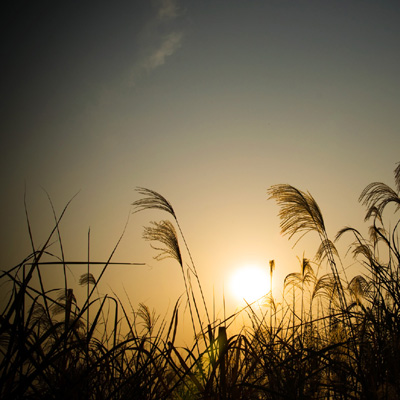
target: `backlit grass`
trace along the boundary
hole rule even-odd
[[[143,188],[139,188],[140,199],[133,203],[136,212],[164,210],[168,219],[152,223],[144,229],[143,238],[151,243],[157,259],[172,258],[180,269],[185,293],[177,300],[171,315],[163,319],[141,302],[137,309],[122,302],[115,294],[100,295],[97,289],[118,247],[119,241],[96,277],[91,271],[91,259],[74,261],[88,266],[78,283],[85,288],[85,299],[79,305],[75,297],[76,289],[67,282],[66,266],[73,263],[64,257],[59,226],[68,205],[58,217],[54,212],[55,224],[44,245],[36,249],[31,232],[32,252],[13,268],[3,270],[0,275],[2,287],[10,291],[0,315],[0,399],[302,399],[400,399],[400,291],[399,278],[400,256],[397,210],[400,206],[400,164],[395,171],[395,190],[382,183],[372,183],[361,193],[360,201],[366,208],[366,220],[371,224],[366,238],[355,228],[345,227],[333,238],[328,237],[322,212],[311,194],[288,185],[275,185],[268,189],[268,196],[279,204],[282,234],[298,240],[304,234],[314,235],[321,245],[313,259],[299,258],[299,268],[286,276],[281,300],[266,293],[263,309],[249,303],[243,310],[221,322],[212,321],[201,285],[200,275],[194,262],[172,205],[159,193]],[[335,243],[348,237],[349,249],[362,267],[361,273],[347,278]],[[64,271],[64,287],[45,288],[42,273],[44,263],[51,263]],[[180,327],[181,315],[187,307],[194,337],[191,346],[178,346],[176,338]],[[231,322],[241,313],[247,313],[251,325],[234,332],[230,330]],[[55,241],[59,243],[60,255],[50,254],[49,245]],[[271,260],[271,281],[275,263]],[[326,264],[329,272],[321,275]]]

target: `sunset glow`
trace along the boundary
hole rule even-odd
[[[262,268],[255,265],[246,265],[236,270],[232,276],[230,283],[230,288],[233,295],[239,300],[245,300],[248,304],[259,299],[270,291],[270,281],[269,274],[266,268]]]
[[[118,399],[132,397],[146,399],[211,399],[380,398],[400,400],[400,216],[396,212],[400,202],[400,0],[219,1],[205,0],[77,1],[7,1],[2,8],[0,43],[0,124],[2,155],[0,162],[0,359],[0,400],[55,398]]]

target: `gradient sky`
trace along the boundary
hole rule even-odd
[[[288,183],[313,194],[325,215],[328,232],[332,238],[345,224],[361,228],[364,212],[357,200],[362,189],[372,181],[384,181],[392,186],[394,165],[400,160],[400,3],[396,1],[200,0],[116,1],[37,1],[14,1],[1,16],[1,162],[0,233],[2,269],[19,263],[30,251],[23,206],[25,186],[35,243],[42,244],[52,227],[52,213],[44,189],[49,193],[58,213],[78,190],[61,227],[67,259],[87,259],[87,229],[91,229],[91,259],[106,260],[122,231],[134,200],[139,199],[134,187],[143,186],[160,192],[174,205],[209,299],[215,286],[217,304],[221,304],[222,290],[233,270],[247,262],[268,266],[268,260],[275,259],[278,280],[299,267],[295,256],[303,256],[302,243],[294,247],[279,235],[278,207],[267,199],[266,189],[276,183]],[[151,258],[156,254],[141,237],[143,224],[169,217],[160,213],[131,214],[125,236],[114,261],[147,262],[147,267],[117,267],[107,272],[107,283],[116,292],[125,288],[134,304],[144,301],[159,308],[174,302],[184,288],[178,267],[172,260],[157,262]],[[59,272],[55,266],[46,273],[54,279]]]

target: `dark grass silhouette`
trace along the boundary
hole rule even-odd
[[[182,273],[184,295],[178,299],[169,319],[161,319],[143,303],[136,310],[129,304],[123,304],[115,294],[101,296],[96,289],[117,250],[120,238],[97,278],[91,273],[90,251],[87,259],[80,262],[87,265],[87,272],[81,276],[80,284],[86,288],[86,299],[79,305],[67,280],[66,267],[72,263],[65,259],[59,227],[68,205],[58,217],[54,211],[55,223],[43,247],[35,248],[27,212],[27,221],[33,252],[14,267],[0,274],[1,284],[10,288],[8,300],[1,310],[0,323],[0,398],[5,399],[304,399],[400,399],[400,294],[399,275],[400,259],[398,229],[400,219],[395,217],[400,205],[400,164],[395,171],[395,190],[382,183],[372,183],[361,193],[360,201],[366,208],[366,220],[371,223],[367,238],[354,228],[344,227],[332,241],[328,236],[321,210],[312,195],[288,185],[274,185],[268,191],[268,196],[279,204],[282,233],[291,237],[314,233],[321,244],[314,259],[299,258],[300,269],[288,275],[284,282],[283,298],[278,302],[270,293],[266,295],[264,312],[255,311],[254,304],[249,304],[239,312],[218,323],[211,320],[197,270],[172,205],[157,192],[142,188],[138,190],[143,197],[133,203],[136,211],[162,209],[173,219],[153,223],[144,230],[144,237],[157,250],[156,259],[170,257],[176,261]],[[346,236],[350,238],[350,250],[363,268],[362,274],[347,279],[334,242]],[[194,336],[192,347],[179,347],[176,340],[182,308],[188,307]],[[45,288],[42,277],[43,263],[58,264],[64,271],[64,288]],[[230,325],[240,312],[248,313],[252,325],[234,333],[230,331]],[[50,243],[55,240],[59,245],[59,255],[50,252]],[[320,274],[326,263],[329,273]],[[271,261],[271,278],[276,263]]]

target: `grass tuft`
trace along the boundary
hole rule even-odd
[[[400,259],[398,229],[400,221],[395,215],[388,216],[387,206],[394,203],[396,212],[400,205],[400,163],[395,170],[395,190],[379,182],[368,185],[361,194],[360,201],[366,208],[366,221],[372,223],[365,238],[358,229],[347,227],[340,229],[334,242],[350,237],[349,250],[361,269],[350,280],[336,267],[340,257],[334,243],[328,237],[321,210],[312,195],[288,185],[274,185],[267,192],[279,204],[282,233],[291,237],[315,231],[320,245],[313,259],[302,257],[296,270],[285,277],[282,298],[275,298],[271,290],[262,300],[260,308],[255,302],[221,321],[210,320],[198,273],[172,206],[162,195],[148,189],[139,188],[138,193],[145,197],[134,202],[135,211],[158,209],[167,212],[174,220],[154,222],[144,230],[143,236],[159,253],[154,257],[159,260],[169,257],[179,262],[186,294],[177,300],[170,318],[161,318],[144,303],[134,306],[121,301],[116,294],[99,295],[98,288],[122,238],[122,234],[108,259],[103,262],[90,261],[90,230],[88,234],[88,260],[70,262],[65,257],[59,225],[68,206],[57,216],[52,205],[54,225],[44,245],[36,248],[26,207],[26,218],[33,251],[17,265],[0,273],[1,286],[10,292],[0,312],[0,399],[150,399],[400,399]],[[177,339],[182,319],[181,304],[184,300],[190,311],[194,339],[192,345],[180,347]],[[78,283],[86,288],[86,297],[81,302],[66,276],[67,266],[78,264],[88,267]],[[46,263],[62,268],[64,287],[46,289],[42,276]],[[231,323],[244,312],[251,322],[236,332],[232,332]],[[59,255],[49,251],[51,241],[59,245]],[[89,269],[94,264],[103,266],[96,277]],[[270,275],[272,281],[276,260],[270,260]],[[329,271],[322,272],[326,263]]]

